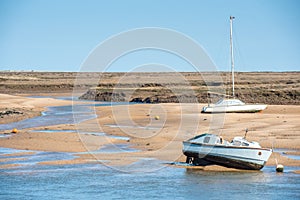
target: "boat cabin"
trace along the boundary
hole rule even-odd
[[[218,144],[222,144],[224,142],[222,138],[222,137],[212,134],[204,133],[206,134],[203,134],[196,136],[195,137],[188,140],[189,142],[194,143],[200,143],[213,145]]]
[[[238,146],[256,148],[261,148],[261,146],[256,142],[251,142],[247,141],[244,137],[234,137],[234,139],[230,142],[229,142],[225,140],[221,137],[217,135],[206,133],[194,137],[188,140],[188,142],[193,143],[204,144],[213,145],[217,145],[234,146]]]
[[[242,105],[245,105],[245,103],[238,99],[221,99],[214,105],[217,106],[235,106],[240,105],[238,106]]]
[[[258,144],[260,143],[255,142],[251,142],[247,141],[244,137],[234,137],[234,138],[231,143],[234,146],[240,146],[251,147],[256,148],[260,148],[262,147]]]

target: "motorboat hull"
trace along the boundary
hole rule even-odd
[[[195,165],[199,165],[203,166],[208,165],[220,165],[226,167],[241,169],[252,170],[259,170],[263,168],[272,153],[272,149],[260,148],[239,147],[235,146],[215,145],[198,144],[198,143],[183,142],[184,148],[183,146],[183,151],[184,155],[186,155],[188,159],[193,159],[192,163]]]

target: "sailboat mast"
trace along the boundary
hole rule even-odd
[[[232,23],[234,18],[235,20],[235,17],[231,16],[230,17],[230,46],[231,62],[231,66],[232,82],[232,96],[235,97],[234,88],[234,63],[233,48],[232,30]]]

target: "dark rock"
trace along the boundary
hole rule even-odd
[[[126,101],[126,95],[122,92],[119,93],[115,92],[97,92],[97,90],[88,90],[86,93],[79,97],[79,99],[83,99],[99,101],[117,102],[122,102]]]
[[[129,101],[131,102],[140,103],[144,103],[143,100],[143,98],[141,97],[136,97],[138,98],[134,98]]]
[[[0,114],[1,117],[11,115],[22,115],[23,113],[23,112],[12,110],[7,110],[5,111],[1,111]]]

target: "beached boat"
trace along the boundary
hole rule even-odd
[[[201,112],[204,113],[226,112],[258,112],[263,110],[266,109],[267,105],[263,104],[246,104],[240,100],[235,98],[234,76],[234,60],[233,51],[232,30],[232,22],[234,18],[235,17],[230,16],[230,43],[231,61],[231,65],[232,85],[232,99],[223,99],[219,100],[216,104],[210,104],[206,106],[203,107]]]
[[[197,136],[188,140],[183,142],[183,152],[186,157],[187,155],[186,163],[198,166],[217,165],[232,168],[251,170],[258,170],[262,169],[268,160],[272,153],[272,149],[263,148],[256,142],[251,142],[247,141],[245,137],[236,137],[230,142],[227,141],[216,135],[212,134],[205,133]]]
[[[238,112],[258,112],[263,110],[266,109],[267,105],[261,104],[246,104],[238,99],[221,99],[215,104],[210,105],[202,107],[202,112],[205,113],[209,113],[228,112],[233,112],[237,113]]]

